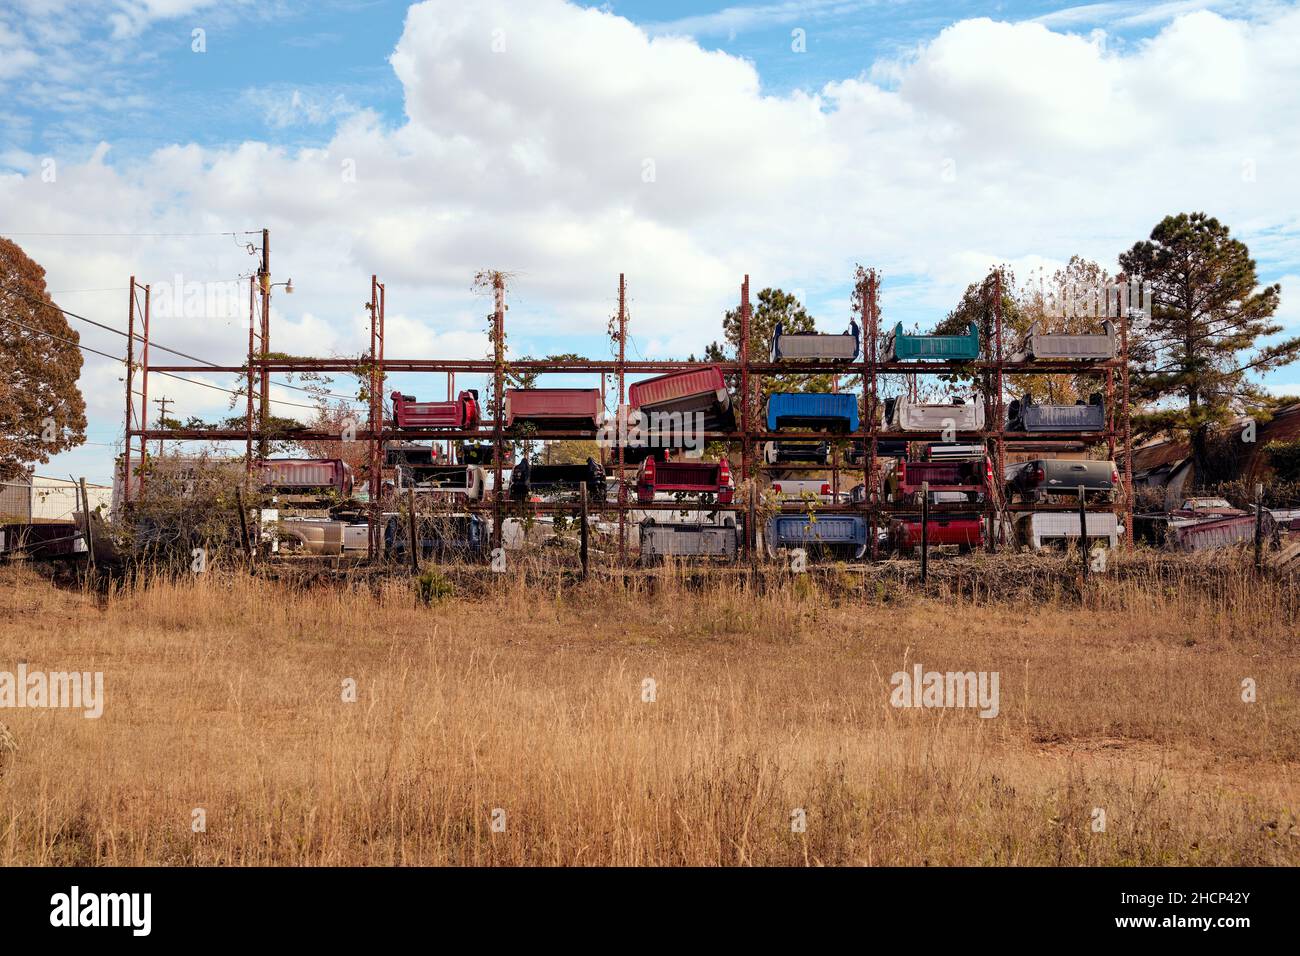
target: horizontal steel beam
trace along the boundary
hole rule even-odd
[[[937,442],[950,440],[941,431],[909,432],[876,430],[848,433],[751,431],[703,432],[704,441],[767,441],[772,440],[806,442],[864,440],[869,439]],[[1003,438],[1019,444],[1068,440],[1089,443],[1101,442],[1109,436],[1108,432],[1027,432],[986,430],[982,431],[955,431],[951,437],[956,443],[971,442],[993,438]],[[186,440],[245,441],[250,435],[255,442],[264,436],[259,430],[229,429],[130,429],[128,435],[149,440]],[[439,440],[491,442],[494,436],[492,430],[385,430],[377,436],[381,441],[412,440]],[[538,431],[525,434],[505,432],[502,437],[511,442],[561,440],[595,440],[597,432],[587,431]],[[265,437],[272,441],[340,441],[339,433],[307,429],[266,432]],[[372,439],[370,430],[356,430],[354,441],[365,442]],[[616,446],[608,446],[611,452],[616,452]]]
[[[882,362],[875,365],[878,372],[906,374],[949,374],[955,371],[990,370],[1000,369],[1006,374],[1035,374],[1049,372],[1088,373],[1120,368],[1120,360],[1082,360],[1070,361],[1058,360],[1015,363],[986,360],[971,362]],[[496,366],[489,360],[389,359],[379,362],[384,372],[430,372],[493,373]],[[520,360],[504,363],[508,370],[552,374],[611,373],[620,370],[619,362],[612,360],[575,360],[555,362],[544,360]],[[253,364],[271,373],[309,371],[346,373],[370,369],[369,360],[317,359],[273,359]],[[848,375],[861,374],[863,363],[751,363],[747,366],[751,373],[766,375],[826,374],[837,372]],[[621,366],[626,373],[665,373],[716,365],[726,374],[740,374],[742,367],[738,362],[694,362],[661,360],[657,361],[627,361]],[[154,365],[147,367],[150,372],[188,373],[217,372],[246,374],[246,366]]]

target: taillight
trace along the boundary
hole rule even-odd
[[[652,455],[651,457],[646,458],[643,469],[643,474],[642,479],[644,483],[651,485],[655,484],[656,474],[656,469],[655,460]]]
[[[719,475],[719,481],[720,485],[728,486],[732,484],[732,480],[730,467],[728,459],[724,458],[720,460]]]
[[[1118,485],[1119,477],[1117,468],[1112,467],[1111,480],[1112,485]]]
[[[774,482],[772,486],[774,492],[778,494],[782,493],[782,485],[778,482]]]
[[[994,482],[992,461],[990,458],[986,458],[985,477],[986,485],[991,487]]]
[[[831,494],[831,485],[828,483],[823,483],[821,486],[821,495],[827,495]]]
[[[1041,465],[1036,465],[1034,469],[1033,476],[1035,482],[1042,482],[1045,478],[1045,468]]]

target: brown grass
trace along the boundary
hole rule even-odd
[[[103,670],[108,703],[98,722],[67,711],[0,711],[19,747],[0,783],[0,865],[27,864],[930,864],[1290,864],[1300,862],[1296,772],[1300,759],[1295,587],[1288,581],[1256,580],[1244,565],[1143,558],[1113,569],[1080,601],[1068,568],[1047,562],[1036,605],[1014,589],[1016,559],[936,562],[936,584],[919,596],[900,567],[770,579],[760,596],[742,576],[695,587],[671,569],[630,583],[563,584],[554,569],[532,568],[531,578],[452,575],[457,595],[422,606],[407,578],[300,588],[232,573],[140,585],[107,598],[57,588],[27,569],[0,569],[0,669]],[[919,660],[927,670],[1000,671],[1002,713],[992,720],[961,710],[900,710],[889,706],[890,674]],[[1242,703],[1241,681],[1257,681],[1258,702]],[[356,679],[359,701],[342,702],[343,679]],[[207,832],[191,832],[193,809],[206,810]],[[643,679],[656,681],[657,700],[642,702]],[[1105,810],[1106,832],[1092,832],[1092,811]],[[794,810],[805,811],[806,832],[791,832]],[[492,830],[493,809],[505,810],[505,831]]]

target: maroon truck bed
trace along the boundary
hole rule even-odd
[[[341,495],[350,495],[353,487],[351,471],[347,464],[338,459],[265,459],[259,465],[262,486],[286,493],[306,493],[331,490]]]
[[[602,408],[600,389],[577,389],[555,388],[551,389],[507,389],[505,405],[505,426],[510,427],[521,422],[554,429],[570,427],[593,430],[597,428]]]
[[[921,492],[923,483],[928,482],[930,492],[950,492],[983,493],[991,482],[991,463],[986,457],[972,460],[927,461],[912,461],[900,460],[887,479],[888,491],[895,498],[917,495]]]
[[[708,493],[716,494],[719,503],[730,503],[734,490],[729,464],[725,459],[719,462],[679,461],[662,462],[648,457],[639,471],[637,488],[638,500],[643,503],[653,501],[656,492],[701,494]]]
[[[394,391],[391,396],[395,421],[398,428],[434,428],[463,429],[476,427],[479,420],[479,411],[476,391],[465,390],[453,401],[416,402],[414,397]]]

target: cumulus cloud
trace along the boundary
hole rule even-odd
[[[472,276],[485,265],[510,270],[511,347],[536,351],[570,350],[577,341],[599,356],[620,270],[630,276],[634,333],[645,350],[685,355],[719,336],[719,313],[736,302],[739,279],[806,290],[830,327],[844,323],[845,284],[855,261],[883,268],[885,309],[909,321],[933,321],[995,260],[1051,267],[1078,252],[1113,268],[1115,256],[1170,212],[1205,209],[1238,228],[1263,264],[1295,262],[1299,189],[1290,173],[1300,152],[1298,114],[1300,13],[1288,7],[1248,21],[1201,10],[1177,17],[1149,39],[1119,45],[1100,33],[1078,35],[1031,22],[961,20],[902,56],[813,90],[771,96],[752,63],[679,36],[647,31],[614,14],[552,0],[429,1],[412,6],[390,61],[405,93],[405,121],[392,127],[364,109],[341,117],[324,147],[292,150],[259,141],[222,148],[177,144],[134,164],[75,163],[52,185],[29,173],[0,179],[0,203],[31,231],[197,232],[271,226],[278,278],[291,273],[301,293],[277,299],[285,340],[303,351],[358,353],[367,341],[362,303],[373,271],[389,282],[390,356],[481,354],[484,302],[470,291]],[[102,246],[94,261],[55,242],[28,244],[63,287],[102,285],[126,275],[249,269],[248,257],[228,238]],[[168,332],[183,343],[237,355],[238,334],[195,322]]]

